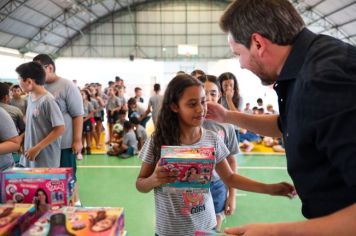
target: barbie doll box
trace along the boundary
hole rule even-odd
[[[19,235],[27,229],[28,229],[29,225],[29,219],[33,214],[35,210],[33,204],[3,204],[5,205],[0,205],[0,235],[6,235],[4,236],[11,235]]]
[[[36,235],[37,236],[44,236],[48,235],[52,236],[61,235],[92,236],[90,235],[111,236],[119,236],[124,235],[124,212],[123,208],[91,208],[69,207],[63,207],[59,209],[49,211],[31,226],[23,235],[28,236]]]
[[[166,184],[162,187],[164,192],[208,192],[210,187],[211,179],[215,163],[214,147],[204,147],[182,146],[162,146],[161,153],[160,165],[164,166],[172,175],[177,177],[177,180],[173,183]]]
[[[44,203],[54,206],[60,206],[67,205],[70,203],[72,195],[74,182],[72,172],[72,168],[12,168],[2,172],[2,181],[1,186],[2,200],[3,202],[28,203],[35,203],[41,200]]]

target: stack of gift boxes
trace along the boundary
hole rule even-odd
[[[90,208],[72,207],[73,203],[72,195],[73,197],[74,182],[71,168],[14,168],[3,171],[0,175],[0,193],[2,205],[0,203],[0,235],[98,235],[125,235],[128,233],[124,229],[124,212],[123,208]]]

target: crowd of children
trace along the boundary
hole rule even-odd
[[[236,206],[235,199],[235,188],[276,195],[287,195],[292,193],[295,188],[285,183],[267,185],[243,177],[235,173],[237,167],[235,155],[239,153],[239,144],[246,151],[251,151],[248,142],[260,140],[259,136],[229,124],[222,124],[205,119],[207,102],[219,103],[231,110],[241,110],[242,99],[239,93],[237,78],[232,73],[224,73],[217,78],[200,70],[193,71],[190,75],[181,72],[169,83],[164,96],[160,95],[161,86],[157,83],[153,87],[154,95],[150,97],[147,107],[143,105],[142,89],[136,86],[134,98],[126,99],[124,81],[117,76],[103,92],[101,84],[97,83],[87,84],[81,89],[74,84],[55,75],[55,63],[46,55],[39,55],[34,61],[20,65],[16,70],[19,75],[19,84],[11,87],[4,83],[0,83],[0,106],[12,116],[8,116],[0,109],[3,120],[13,119],[16,131],[9,131],[2,143],[11,143],[8,153],[19,149],[19,139],[23,136],[23,151],[19,164],[25,167],[71,167],[76,170],[75,158],[82,159],[82,154],[91,155],[93,145],[99,149],[106,145],[107,155],[128,158],[137,154],[144,161],[136,184],[138,191],[145,192],[155,189],[157,223],[156,228],[157,235],[187,235],[197,229],[220,229],[224,216],[233,214]],[[216,170],[213,175],[209,194],[184,193],[169,195],[160,191],[159,185],[174,181],[175,177],[156,165],[160,156],[161,145],[187,145],[200,146],[213,145],[216,150]],[[169,209],[175,214],[185,207],[197,207],[201,210],[184,216],[178,216],[173,219],[171,215],[164,213],[160,209]],[[269,146],[281,145],[280,141],[265,137],[260,139]],[[151,137],[147,135],[146,126],[151,117],[155,128]],[[104,130],[103,120],[107,121],[108,132],[106,142],[102,143],[102,134]],[[262,106],[251,109],[247,103],[244,112],[249,113],[261,112]],[[1,169],[12,165],[3,158],[0,162]],[[267,105],[267,111],[273,113],[273,107]],[[71,155],[65,151],[69,148]],[[201,199],[194,203],[194,199]],[[72,130],[66,135],[68,129]]]

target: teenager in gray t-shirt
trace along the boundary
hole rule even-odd
[[[154,95],[151,97],[150,98],[148,104],[148,109],[151,111],[152,115],[152,119],[155,126],[156,126],[157,119],[159,111],[160,110],[163,98],[163,96],[159,94],[161,89],[160,84],[156,83],[155,85],[154,83]]]
[[[83,105],[81,96],[79,91],[71,81],[61,78],[60,78],[54,82],[45,84],[45,88],[54,96],[57,103],[63,115],[65,124],[65,131],[62,137],[61,145],[61,149],[67,149],[72,148],[73,138],[73,123],[72,119],[75,117],[82,116],[83,114]]]
[[[0,171],[2,171],[9,167],[13,165],[14,161],[12,156],[12,152],[17,150],[20,146],[20,139],[18,138],[18,134],[16,130],[16,128],[10,116],[4,109],[0,108],[0,131],[1,129],[0,136]]]
[[[156,124],[158,115],[161,105],[163,98],[163,96],[157,94],[149,98],[149,107],[151,107],[152,117],[154,125]]]
[[[62,114],[53,96],[48,92],[35,101],[29,95],[26,119],[26,125],[25,136],[24,149],[27,150],[35,146],[40,142],[51,132],[54,127],[64,125],[64,122]],[[61,150],[60,143],[61,139],[57,138],[51,143],[47,146],[41,151],[39,153],[34,161],[30,161],[22,156],[19,163],[26,167],[60,167],[60,160]]]
[[[24,118],[23,114],[19,108],[18,107],[7,104],[0,102],[0,107],[1,107],[8,112],[8,113],[11,117],[14,122],[17,129],[19,133],[20,133],[24,132],[25,128]]]

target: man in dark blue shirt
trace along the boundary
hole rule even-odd
[[[311,220],[300,222],[249,225],[227,229],[227,233],[238,235],[356,235],[356,163],[356,48],[337,39],[323,35],[317,35],[306,29],[303,20],[288,0],[236,0],[225,11],[220,22],[222,29],[229,34],[229,42],[232,52],[239,57],[241,67],[253,71],[265,85],[273,84],[278,96],[280,115],[263,115],[255,116],[237,112],[228,111],[214,104],[208,104],[208,117],[219,121],[232,123],[262,135],[284,138],[287,158],[287,167],[302,203],[302,214]]]

